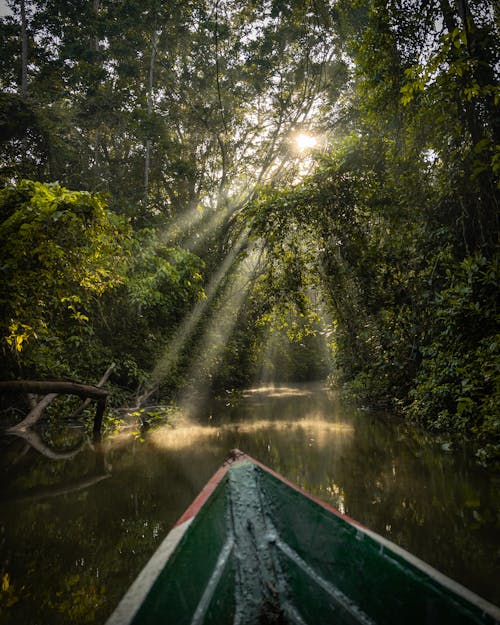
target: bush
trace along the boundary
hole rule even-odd
[[[85,358],[90,356],[87,346],[91,343],[94,330],[96,303],[105,293],[123,284],[128,260],[127,248],[130,237],[129,224],[107,210],[103,196],[81,192],[72,192],[58,185],[23,180],[16,186],[8,186],[0,192],[0,238],[2,242],[0,253],[0,329],[3,360],[2,376],[72,375]]]
[[[473,435],[483,445],[480,456],[490,460],[500,456],[500,418],[497,411],[500,401],[500,336],[498,332],[498,314],[496,308],[498,276],[498,259],[489,260],[479,253],[467,257],[460,262],[454,261],[449,254],[441,255],[441,267],[437,269],[444,274],[443,287],[430,302],[427,317],[432,319],[422,352],[423,360],[410,396],[412,401],[408,409],[408,415],[435,430]]]

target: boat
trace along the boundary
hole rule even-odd
[[[322,625],[423,624],[450,625],[500,623],[500,608],[493,605],[396,545],[304,491],[258,461],[234,449],[228,458],[181,517],[110,616],[106,625]]]

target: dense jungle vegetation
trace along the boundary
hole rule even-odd
[[[498,258],[498,194],[500,170],[499,7],[488,0],[179,0],[7,0],[10,11],[0,20],[0,179],[0,288],[1,378],[69,378],[95,382],[112,361],[116,402],[133,391],[168,399],[181,387],[233,389],[257,380],[301,380],[326,377],[365,403],[393,408],[435,432],[468,436],[477,441],[481,462],[495,462],[500,456],[499,374],[500,360],[497,302]]]

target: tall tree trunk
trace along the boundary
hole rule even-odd
[[[228,164],[227,154],[226,139],[228,132],[225,116],[222,95],[220,69],[219,34],[218,12],[219,0],[215,4],[215,28],[214,32],[215,54],[216,76],[216,82],[218,102],[219,111],[223,129],[223,133],[217,133],[217,139],[221,153],[222,169],[220,181],[218,186],[217,207],[227,206],[226,188]]]
[[[157,35],[156,30],[156,16],[154,24],[151,45],[150,62],[149,67],[147,101],[147,108],[148,116],[151,116],[153,108],[153,96],[154,70],[156,51],[156,39]],[[144,179],[144,201],[146,205],[148,201],[149,187],[150,158],[151,152],[151,140],[149,136],[146,140],[145,160]]]
[[[440,0],[440,6],[444,21],[446,27],[449,33],[453,32],[457,25],[454,12],[448,0]]]
[[[445,24],[450,33],[457,28],[463,28],[466,40],[467,54],[474,62],[472,73],[468,78],[481,87],[496,84],[494,69],[491,64],[491,57],[484,47],[484,43],[478,36],[478,32],[468,0],[439,0]],[[495,233],[498,226],[497,205],[490,190],[491,180],[487,171],[477,174],[477,180],[482,186],[482,201],[461,203],[461,216],[464,243],[467,250],[491,244],[491,233]],[[500,131],[497,117],[495,113],[496,108],[493,95],[486,94],[459,101],[462,111],[461,117],[464,129],[468,131],[472,144],[476,145],[483,139],[488,137],[488,129],[480,115],[482,109],[487,117],[493,145],[497,144]]]
[[[26,4],[25,0],[21,0],[21,35],[22,39],[21,62],[21,93],[22,97],[27,97],[27,65],[28,53],[27,30],[26,8]]]
[[[92,0],[92,12],[94,16],[95,19],[97,19],[98,14],[100,6],[100,0]],[[97,52],[98,48],[98,36],[97,31],[91,39],[91,49],[93,52]]]
[[[99,155],[100,135],[98,125],[98,121],[96,120],[95,132],[93,140],[93,149],[94,161],[93,165],[94,175],[94,188],[97,188],[100,178],[99,174],[100,164]],[[96,53],[98,52],[99,44],[99,38],[97,30],[93,33],[90,41],[90,51],[95,54],[94,63],[97,62]],[[93,18],[97,21],[100,4],[100,0],[92,0],[92,10]],[[95,86],[95,90],[97,93],[97,83]]]

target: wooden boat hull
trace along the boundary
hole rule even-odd
[[[213,477],[167,537],[134,583],[109,619],[106,625],[207,624],[275,625],[370,624],[459,624],[500,623],[500,610],[395,545],[314,498],[255,460],[237,452]]]

